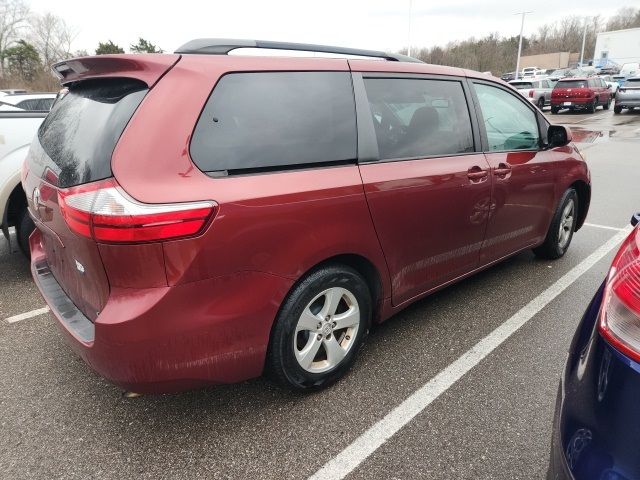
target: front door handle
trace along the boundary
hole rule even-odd
[[[482,169],[478,166],[474,166],[470,168],[469,167],[467,174],[468,178],[471,180],[476,182],[488,177],[488,171]]]
[[[494,170],[494,174],[498,177],[501,178],[505,178],[510,174],[512,170],[510,166],[504,163],[500,163]]]

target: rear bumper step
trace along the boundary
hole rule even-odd
[[[32,273],[35,281],[46,301],[55,315],[73,335],[83,342],[90,343],[94,341],[95,335],[95,326],[73,303],[62,289],[52,273],[47,262],[45,260],[32,264]]]

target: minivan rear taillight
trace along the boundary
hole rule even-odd
[[[103,243],[129,243],[152,242],[195,236],[202,233],[217,209],[217,205],[211,201],[204,201],[184,203],[152,204],[141,203],[131,198],[117,183],[114,179],[107,180],[58,191],[58,202],[62,215],[70,229],[79,234]]]
[[[625,241],[615,258],[609,274],[605,296],[604,310],[601,315],[599,330],[602,336],[613,346],[630,358],[640,362],[640,231],[637,227]]]
[[[531,98],[533,98],[534,94],[534,90],[529,90],[529,95],[527,95]]]

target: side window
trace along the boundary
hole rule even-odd
[[[490,151],[505,151],[538,149],[540,144],[539,133],[536,115],[525,103],[515,96],[499,88],[483,84],[473,84],[477,94],[482,114]]]
[[[225,172],[352,160],[357,159],[357,139],[355,109],[350,73],[346,72],[265,72],[261,73],[234,73],[225,75],[220,79],[208,101],[196,125],[190,148],[191,156],[198,167],[205,172]]]
[[[373,119],[380,159],[418,158],[431,156],[460,154],[474,151],[472,129],[469,111],[461,82],[450,80],[409,79],[387,78],[365,78],[364,83]]]

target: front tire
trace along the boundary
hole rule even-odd
[[[543,244],[533,249],[534,254],[539,258],[548,259],[557,259],[563,256],[569,248],[577,223],[579,208],[578,197],[576,192],[573,188],[569,188],[563,195],[555,212]]]
[[[555,107],[552,106],[551,109],[551,113],[553,114],[557,114],[559,112],[559,108]]]
[[[281,384],[294,390],[315,390],[329,386],[343,376],[353,364],[357,353],[368,333],[371,319],[372,305],[371,293],[363,277],[352,268],[341,265],[329,265],[313,272],[297,284],[284,301],[276,320],[271,336],[266,363],[267,373]]]
[[[25,208],[19,213],[16,224],[16,231],[18,244],[20,249],[27,258],[30,258],[29,237],[35,228],[34,223],[29,214],[27,209]]]
[[[538,99],[537,104],[538,108],[542,111],[544,110],[545,102],[544,98],[542,97]]]
[[[620,114],[622,111],[622,107],[620,106],[614,106],[614,113],[616,114]]]
[[[610,96],[607,100],[606,104],[603,105],[603,109],[605,110],[609,110],[611,105],[611,98]]]

